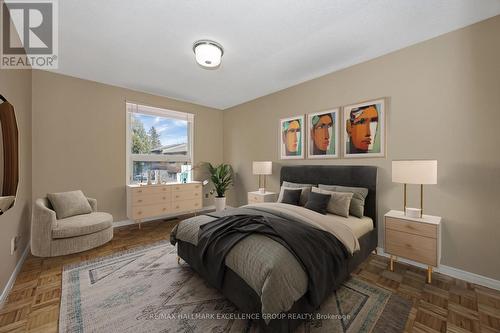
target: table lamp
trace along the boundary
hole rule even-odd
[[[266,175],[271,175],[272,173],[272,162],[270,161],[254,161],[253,164],[253,174],[259,176],[259,192],[261,193],[265,193],[266,179]],[[262,179],[263,177],[263,181],[262,183]]]
[[[422,217],[423,213],[423,184],[437,184],[437,160],[396,160],[392,162],[392,181],[398,183],[404,183],[404,209],[405,215],[409,215],[408,213],[416,212],[417,216],[410,216],[413,217]],[[407,211],[407,184],[420,184],[420,210],[409,208]]]

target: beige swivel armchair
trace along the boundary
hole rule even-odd
[[[113,238],[113,218],[110,214],[102,212],[97,212],[97,201],[91,198],[87,198],[92,210],[92,213],[73,216],[61,219],[56,219],[56,214],[47,198],[36,199],[34,207],[33,218],[31,228],[31,251],[34,256],[45,257],[50,257],[64,255],[88,250],[101,245],[109,241]]]

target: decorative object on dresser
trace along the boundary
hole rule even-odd
[[[275,202],[276,200],[276,193],[274,192],[270,192],[268,191],[263,193],[259,191],[254,191],[252,192],[248,192],[248,204],[262,203],[265,202]]]
[[[266,183],[266,175],[271,175],[272,173],[272,162],[270,161],[254,161],[252,166],[253,174],[259,176],[259,190],[263,195],[266,191],[265,192]]]
[[[187,183],[173,183],[157,185],[127,185],[127,214],[128,218],[138,223],[140,228],[143,221],[147,219],[151,219],[169,215],[177,215],[185,213],[195,212],[202,209],[202,184],[199,182],[191,182]]]
[[[432,268],[439,266],[441,255],[441,217],[436,216],[424,215],[419,218],[411,218],[407,216],[402,211],[390,210],[385,216],[385,248],[385,252],[391,255],[390,259],[390,271],[394,270],[394,256],[398,257],[402,257],[427,265],[427,282],[431,284]]]
[[[404,203],[403,208],[406,215],[421,217],[423,216],[423,184],[437,184],[437,160],[396,160],[392,162],[392,181],[398,183],[404,183]],[[407,184],[416,184],[420,185],[420,210],[413,208],[407,208]]]
[[[215,187],[210,191],[210,195],[216,193],[215,202],[215,207],[217,212],[224,210],[226,206],[226,199],[225,194],[228,189],[233,183],[233,171],[231,165],[222,163],[216,167],[210,163],[206,163],[208,170],[210,174],[210,179]]]
[[[82,191],[76,191],[48,194],[46,198],[37,199],[34,206],[31,228],[31,251],[34,256],[43,257],[51,257],[65,255],[85,251],[99,246],[113,239],[113,218],[111,214],[97,211],[97,200],[85,196]]]

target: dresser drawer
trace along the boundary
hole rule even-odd
[[[249,193],[248,196],[248,203],[260,203],[265,202],[264,200],[264,196],[251,193]]]
[[[196,183],[194,184],[177,184],[169,186],[171,187],[173,192],[184,191],[201,191],[201,184]]]
[[[178,201],[194,199],[198,199],[201,198],[201,191],[197,190],[185,190],[183,191],[174,191],[172,195],[173,200],[174,202]]]
[[[389,253],[389,254],[402,257],[429,265],[433,266],[437,266],[437,239],[407,233],[386,228],[385,237],[385,252]]]
[[[167,203],[163,204],[152,205],[133,207],[132,210],[132,218],[135,219],[142,219],[159,216],[171,213],[172,212],[170,203]]]
[[[133,188],[131,189],[132,193],[132,196],[136,197],[138,196],[149,195],[166,193],[170,193],[172,191],[171,190],[170,186],[142,186],[140,187]]]
[[[437,225],[421,222],[404,220],[390,217],[385,217],[385,228],[387,229],[394,230],[411,234],[433,238],[438,238]],[[407,237],[410,238],[410,236]]]
[[[172,206],[172,210],[174,213],[183,212],[187,212],[201,209],[202,207],[202,202],[201,198],[197,199],[185,200],[173,202]]]
[[[164,204],[169,204],[171,201],[171,194],[168,192],[164,193],[146,194],[144,194],[132,195],[132,206],[135,207],[147,205]]]

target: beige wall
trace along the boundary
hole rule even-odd
[[[246,202],[246,191],[257,189],[257,178],[251,174],[251,162],[255,160],[273,160],[276,164],[270,183],[271,189],[277,190],[279,186],[279,166],[286,164],[326,164],[375,165],[379,167],[378,207],[380,220],[389,209],[402,209],[402,186],[391,183],[391,161],[395,159],[438,159],[438,185],[425,187],[425,212],[443,217],[443,245],[442,264],[447,265],[500,280],[500,266],[491,258],[500,258],[500,214],[497,208],[500,201],[500,51],[500,16],[353,67],[298,85],[225,111],[224,116],[224,160],[232,164],[237,173],[237,182],[231,198],[233,204]],[[317,111],[384,96],[390,97],[387,115],[387,153],[385,158],[359,159],[342,159],[322,161],[303,160],[291,162],[278,160],[278,123],[280,118]],[[418,207],[418,188],[410,186],[409,206]],[[378,233],[382,244],[382,233]]]
[[[0,217],[0,292],[3,291],[14,269],[24,250],[29,242],[29,238],[31,213],[31,166],[31,81],[32,79],[30,70],[0,70],[0,92],[14,106],[18,128],[19,138],[19,164],[20,168],[19,181],[16,201],[14,206],[2,215]],[[18,250],[12,255],[10,255],[10,243],[12,238],[16,236],[20,236]]]
[[[97,199],[99,209],[111,213],[116,221],[126,219],[126,194],[125,189],[126,157],[125,146],[126,122],[125,99],[136,102],[195,114],[194,149],[195,163],[203,161],[222,162],[222,111],[166,98],[66,76],[40,71],[33,71],[33,198],[44,196],[47,192],[52,192],[82,189],[86,195]],[[206,206],[211,203],[205,199]]]

